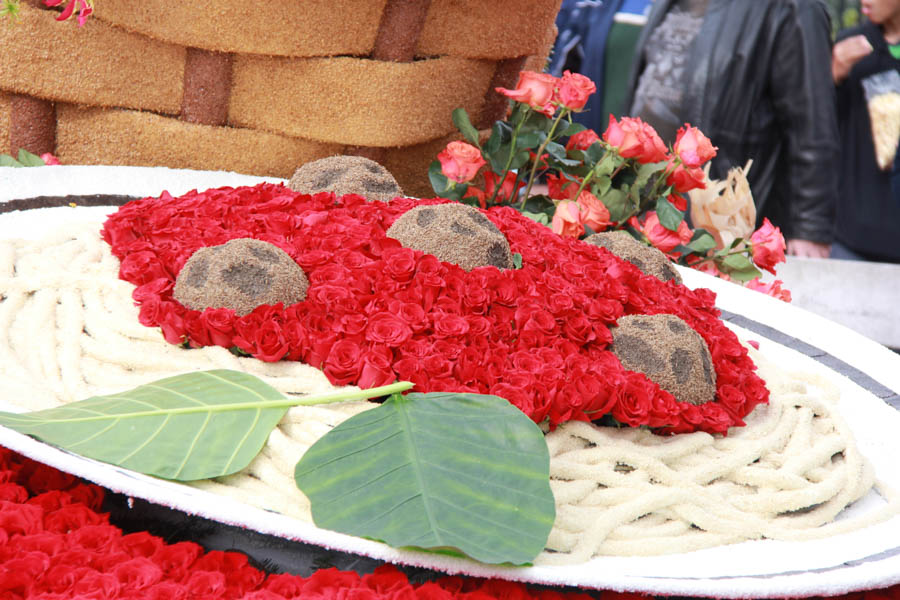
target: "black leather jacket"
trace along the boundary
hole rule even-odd
[[[709,0],[706,15],[687,62],[683,103],[685,121],[700,128],[719,149],[710,171],[713,178],[723,178],[731,167],[744,165],[749,157],[754,161],[748,177],[758,210],[758,221],[767,216],[788,237],[830,244],[832,237],[839,159],[839,145],[834,88],[830,68],[831,48],[829,15],[820,0]],[[638,44],[629,84],[629,107],[643,66],[643,48],[651,31],[660,23],[675,0],[656,0]]]

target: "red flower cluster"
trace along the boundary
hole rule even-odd
[[[390,203],[366,202],[361,196],[300,195],[280,185],[262,184],[254,187],[214,189],[177,198],[142,199],[125,205],[105,223],[102,234],[121,261],[120,277],[137,285],[134,295],[143,325],[160,327],[169,343],[235,347],[264,361],[299,360],[321,369],[335,385],[355,384],[367,388],[399,380],[414,381],[418,391],[453,391],[495,394],[512,402],[537,422],[547,419],[554,425],[571,419],[592,420],[608,415],[629,426],[647,425],[670,434],[697,430],[724,433],[769,396],[744,348],[719,319],[712,292],[661,282],[601,248],[555,234],[509,207],[495,207],[484,213],[507,236],[512,252],[522,255],[522,269],[477,268],[470,272],[404,246],[384,233],[399,216],[416,205],[441,203],[445,200],[396,199]],[[282,248],[303,268],[311,282],[306,300],[290,306],[261,306],[242,318],[227,309],[189,310],[171,297],[176,275],[195,250],[243,237],[265,240]],[[612,338],[609,328],[624,314],[677,314],[707,341],[717,373],[718,400],[699,406],[680,402],[640,373],[625,370],[607,347]]]
[[[269,575],[249,565],[247,556],[239,552],[206,551],[194,542],[165,543],[161,538],[142,532],[126,534],[108,522],[108,514],[98,512],[105,490],[0,447],[0,598],[20,600],[35,598],[50,600],[92,599],[199,600],[228,599],[259,600],[350,598],[364,600],[592,600],[585,594],[531,590],[523,584],[505,581],[448,577],[413,586],[404,574],[387,564],[364,576],[331,568],[319,570],[307,578],[288,574]],[[602,600],[636,599],[644,596],[603,592]]]

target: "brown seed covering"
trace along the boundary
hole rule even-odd
[[[646,274],[654,276],[664,282],[674,280],[676,284],[681,285],[682,279],[670,261],[660,250],[643,244],[634,239],[627,231],[613,231],[593,234],[587,237],[584,241],[604,248],[633,264]]]
[[[435,256],[442,261],[454,263],[468,271],[481,266],[494,266],[500,268],[513,268],[512,257],[508,241],[496,226],[480,211],[473,207],[457,203],[415,207],[399,217],[387,231],[388,236],[398,240],[405,247],[419,250]]]
[[[174,298],[189,308],[202,311],[207,308],[231,308],[240,316],[248,314],[260,305],[270,305],[282,302],[285,306],[297,303],[305,299],[309,284],[305,273],[285,251],[270,243],[248,238],[239,238],[222,245],[199,249],[192,255],[176,278]]]
[[[192,48],[187,48],[184,76],[184,87],[181,117],[187,122],[219,126],[226,125],[231,84],[232,54],[213,52]]]
[[[290,189],[301,193],[312,194],[322,192],[332,192],[339,196],[346,194],[359,194],[371,200],[388,201],[404,194],[392,175],[383,166],[372,160],[359,156],[340,155],[328,157],[304,164],[296,170],[289,183]]]
[[[56,113],[54,103],[30,96],[13,94],[10,100],[9,145],[9,153],[16,156],[19,149],[24,149],[34,154],[55,153],[56,149]]]
[[[58,104],[57,155],[64,164],[111,164],[141,166],[157,166],[230,171],[289,178],[299,164],[339,152],[340,146],[245,129],[200,125],[145,112],[78,107]]]
[[[716,388],[716,377],[708,347],[702,337],[682,320],[671,314],[654,315],[634,315],[621,317],[612,331],[613,343],[610,349],[619,359],[626,369],[643,373],[663,389],[673,394],[677,400],[698,405],[714,400]]]

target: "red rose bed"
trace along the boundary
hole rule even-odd
[[[601,248],[558,236],[510,208],[494,208],[484,213],[508,238],[512,252],[521,255],[521,269],[476,268],[469,272],[419,251],[408,249],[384,233],[399,216],[416,205],[445,202],[441,200],[396,199],[390,203],[370,202],[359,196],[303,195],[276,184],[263,183],[253,187],[223,188],[131,202],[109,218],[101,233],[121,262],[120,277],[138,286],[134,293],[143,325],[161,327],[167,342],[189,346],[221,345],[266,361],[296,360],[321,368],[333,384],[372,387],[400,379],[415,382],[417,391],[465,391],[503,396],[538,423],[548,419],[551,426],[569,420],[595,420],[607,415],[629,426],[647,425],[667,434],[697,430],[725,434],[769,394],[735,335],[719,320],[713,293],[661,282]],[[240,318],[230,309],[189,310],[172,297],[176,276],[196,249],[222,244],[236,238],[253,238],[269,242],[286,251],[304,270],[311,284],[305,301],[289,306],[262,306]],[[716,401],[697,406],[679,401],[642,374],[626,370],[607,347],[612,340],[610,329],[623,314],[676,314],[701,335],[709,347],[717,377]]]

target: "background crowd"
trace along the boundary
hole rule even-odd
[[[754,160],[748,176],[760,223],[766,217],[785,233],[789,255],[900,263],[900,186],[896,182],[900,161],[895,160],[900,132],[900,0],[602,0],[564,0],[557,22],[559,34],[548,70],[557,76],[566,70],[583,73],[597,83],[598,92],[576,119],[589,128],[602,132],[609,114],[638,117],[654,127],[666,143],[673,143],[678,129],[685,121],[705,132],[719,150],[710,168],[710,178],[724,178],[730,168]]]

